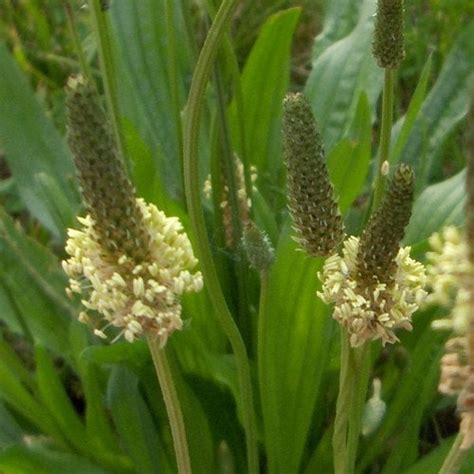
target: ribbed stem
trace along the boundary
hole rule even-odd
[[[167,358],[165,348],[159,348],[159,340],[153,337],[148,337],[148,344],[163,396],[169,419],[171,428],[178,470],[179,474],[192,474],[191,466],[187,443],[185,425],[178,397]]]
[[[341,333],[341,362],[338,399],[337,399],[333,438],[333,448],[334,470],[335,474],[353,474],[361,427],[361,423],[367,390],[369,374],[369,344],[367,343],[358,348],[351,348],[349,336],[343,327]]]
[[[234,0],[224,0],[221,5],[208,34],[197,63],[190,90],[184,127],[184,175],[186,199],[190,218],[196,240],[196,252],[200,261],[206,287],[210,296],[216,315],[222,328],[229,340],[235,355],[241,394],[241,404],[246,440],[249,474],[256,474],[258,470],[258,453],[255,416],[249,363],[245,346],[241,336],[229,310],[222,291],[212,257],[200,197],[200,190],[198,156],[198,144],[201,114],[206,88],[216,53],[238,1]]]
[[[394,82],[394,69],[385,69],[383,96],[382,115],[380,141],[377,168],[375,176],[374,191],[372,209],[375,211],[379,206],[383,196],[386,178],[382,173],[382,166],[385,161],[389,161],[390,144],[393,119],[393,112],[394,94],[393,90]]]
[[[68,26],[77,56],[81,67],[82,73],[87,78],[92,81],[92,76],[91,69],[85,57],[84,53],[77,28],[73,10],[71,5],[70,0],[63,0],[65,10],[67,19]]]
[[[119,110],[116,78],[117,74],[114,66],[112,44],[108,18],[109,13],[103,10],[102,5],[100,0],[88,0],[92,14],[93,22],[97,37],[97,45],[107,102],[108,109],[112,118],[113,127],[121,156],[126,156],[124,139],[121,132],[119,119],[120,115]]]
[[[174,19],[175,13],[175,0],[166,0],[165,4],[165,8],[167,31],[168,47],[167,62],[168,76],[170,84],[172,102],[173,104],[173,119],[175,124],[178,141],[179,160],[181,175],[181,180],[183,180],[183,171],[182,148],[183,135],[182,124],[180,112],[181,108],[181,101],[178,76],[178,60],[176,34]]]
[[[353,386],[351,390],[352,395],[350,416],[349,421],[348,444],[348,456],[350,464],[353,470],[356,462],[358,444],[362,426],[362,419],[365,406],[369,382],[371,364],[370,355],[370,343],[368,342],[361,347],[351,350],[354,358],[353,377]]]
[[[260,296],[258,318],[257,343],[257,353],[258,375],[260,398],[260,402],[262,406],[264,425],[264,433],[265,439],[267,434],[265,431],[266,407],[264,402],[268,393],[267,388],[265,383],[267,379],[266,374],[266,345],[265,345],[267,329],[267,312],[269,288],[269,274],[268,270],[260,271],[261,279]]]
[[[468,450],[464,450],[460,449],[463,440],[463,436],[460,432],[456,438],[438,474],[454,474],[458,473],[466,457]]]
[[[236,174],[236,165],[232,150],[231,139],[227,116],[227,105],[225,99],[224,86],[220,68],[216,65],[214,74],[216,86],[218,109],[218,114],[221,131],[223,156],[221,161],[223,165],[224,178],[228,189],[227,197],[231,216],[231,233],[234,252],[240,254],[235,266],[235,272],[237,280],[238,296],[237,300],[238,314],[238,325],[246,341],[251,341],[251,325],[250,316],[248,312],[248,295],[246,282],[248,281],[246,264],[242,256],[242,252],[239,244],[242,234],[241,209],[241,204],[238,195],[238,184]],[[248,350],[252,354],[251,345]]]

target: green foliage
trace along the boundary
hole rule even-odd
[[[436,231],[447,225],[461,225],[464,220],[464,214],[463,212],[465,199],[463,186],[465,179],[465,172],[463,171],[456,175],[442,182],[426,187],[416,201],[414,206],[412,218],[406,232],[405,242],[409,244],[415,244],[424,240]]]
[[[306,86],[306,95],[312,103],[315,115],[319,125],[327,151],[331,152],[333,148],[342,137],[346,128],[355,114],[360,94],[364,91],[373,109],[381,90],[382,80],[382,71],[374,63],[370,47],[375,0],[364,0],[357,23],[351,32],[333,44],[314,60],[311,74],[308,79]]]
[[[241,120],[245,128],[247,156],[247,162],[256,166],[263,175],[275,180],[275,174],[281,166],[281,161],[277,158],[281,157],[281,104],[288,87],[289,78],[290,48],[293,35],[301,10],[294,8],[274,15],[265,22],[251,51],[242,73],[241,84],[244,101],[243,107],[244,114]],[[268,87],[268,78],[271,78],[272,86]],[[243,149],[239,153],[243,155]]]
[[[444,64],[436,83],[428,94],[414,123],[404,148],[401,153],[402,159],[406,162],[412,164],[418,173],[423,184],[432,177],[435,169],[436,158],[442,145],[454,128],[467,113],[471,96],[470,87],[474,62],[474,49],[472,38],[474,31],[474,23],[472,22],[463,29],[456,41]]]
[[[202,198],[213,261],[225,299],[247,347],[255,402],[261,470],[270,474],[333,471],[332,434],[338,383],[340,342],[330,309],[316,296],[323,259],[307,258],[292,240],[286,204],[281,132],[282,100],[288,90],[300,90],[300,77],[308,77],[303,88],[321,128],[329,172],[348,231],[364,227],[377,154],[383,71],[376,66],[371,51],[375,0],[337,1],[322,2],[265,1],[242,2],[220,51],[206,91],[199,141],[199,184],[211,173],[215,196],[209,201]],[[102,343],[77,319],[81,302],[65,296],[67,280],[60,267],[67,227],[73,227],[81,206],[71,156],[65,142],[63,86],[69,73],[82,73],[62,2],[45,6],[35,0],[1,6],[0,31],[7,41],[0,45],[0,303],[0,471],[7,473],[174,473],[176,468],[168,418],[145,342]],[[194,245],[199,241],[183,198],[183,123],[193,70],[218,2],[129,0],[115,0],[103,15],[112,46],[107,63],[115,83],[116,119],[124,146],[126,163],[138,195],[181,219]],[[460,135],[471,97],[469,88],[474,72],[472,5],[464,0],[457,2],[428,2],[431,15],[415,15],[422,2],[407,5],[405,59],[398,78],[390,164],[408,163],[416,169],[416,201],[403,243],[415,246],[422,260],[429,236],[447,224],[463,225],[465,171],[453,157],[464,153]],[[451,445],[456,426],[453,400],[438,396],[439,363],[447,335],[433,332],[429,325],[439,310],[428,310],[415,314],[413,333],[401,335],[401,343],[393,346],[372,345],[371,378],[380,378],[387,411],[374,432],[360,439],[355,471],[413,474],[438,471]],[[217,321],[212,294],[202,293],[183,298],[184,329],[169,340],[171,366],[186,423],[193,473],[246,472],[245,415],[237,359]],[[223,237],[230,226],[227,212],[233,211],[241,227],[251,219],[267,234],[275,247],[275,261],[260,273],[251,269],[239,245],[226,246]],[[107,76],[99,74],[98,45],[89,12],[73,7],[73,19],[86,62],[100,92],[108,90]],[[230,200],[222,206],[218,190],[228,184],[223,172],[234,152],[243,161],[249,207],[243,216]],[[461,472],[473,472],[474,460],[470,453]],[[255,166],[257,178],[252,186],[250,166]],[[308,25],[315,42],[305,41]],[[427,43],[436,47],[428,58]],[[309,58],[301,73],[300,61]]]
[[[57,237],[62,237],[67,227],[72,225],[77,208],[78,198],[72,187],[73,175],[72,161],[64,141],[46,117],[28,85],[27,81],[4,46],[0,46],[0,63],[3,71],[0,92],[0,138],[7,162],[23,202],[34,217],[44,225]]]

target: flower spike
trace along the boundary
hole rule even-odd
[[[94,333],[100,337],[106,337],[104,329],[113,326],[121,329],[116,339],[122,335],[130,342],[145,334],[157,338],[163,347],[172,331],[182,328],[180,299],[184,292],[201,290],[202,278],[199,272],[191,272],[197,263],[189,240],[177,218],[167,217],[152,204],[136,197],[134,188],[127,176],[123,161],[119,157],[112,133],[94,90],[85,80],[79,77],[70,80],[67,103],[69,116],[68,139],[74,157],[84,202],[89,215],[79,219],[81,230],[69,229],[66,250],[69,258],[63,262],[63,267],[69,278],[68,295],[80,294],[85,310],[79,316],[80,321],[91,324],[95,327]],[[100,329],[94,322],[98,315],[108,322]]]
[[[302,94],[287,94],[283,104],[283,121],[284,145],[287,169],[289,208],[296,234],[296,240],[309,256],[328,256],[342,240],[344,236],[343,224],[325,161],[321,137],[309,103]]]

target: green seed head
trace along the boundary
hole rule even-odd
[[[111,128],[94,88],[83,77],[75,77],[68,80],[67,95],[68,121],[68,142],[73,154],[84,203],[88,212],[94,221],[94,228],[104,249],[112,254],[124,254],[137,260],[143,259],[147,253],[148,239],[143,223],[143,217],[137,206],[135,192],[126,172],[124,164],[119,155]]]
[[[251,266],[259,272],[266,271],[270,268],[274,258],[274,250],[269,238],[265,233],[256,226],[253,222],[249,221],[244,230],[242,239],[242,243]]]
[[[373,45],[373,54],[377,63],[380,67],[393,69],[399,66],[405,55],[404,49],[403,30],[404,26],[403,17],[404,9],[403,4],[403,0],[378,0],[375,21],[375,27]]]
[[[395,258],[398,254],[400,242],[404,236],[405,228],[409,221],[411,215],[414,187],[414,172],[410,166],[402,164],[396,170],[389,183],[386,194],[380,207],[369,220],[366,230],[362,234],[357,255],[357,268],[358,274],[357,278],[360,284],[367,287],[381,283],[391,285],[396,268]]]
[[[295,239],[310,256],[326,256],[331,254],[333,250],[343,239],[344,233],[342,220],[327,169],[322,142],[310,105],[301,93],[287,95],[283,104],[283,127],[285,155],[287,166],[287,179],[289,208],[296,234]]]

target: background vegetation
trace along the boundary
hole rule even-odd
[[[66,229],[74,226],[81,207],[70,153],[65,142],[64,85],[68,76],[88,67],[103,91],[97,55],[97,42],[88,6],[79,2],[1,1],[0,6],[0,255],[0,471],[7,473],[34,473],[174,472],[174,458],[166,415],[145,342],[103,344],[76,320],[80,302],[65,298],[66,278],[60,269]],[[285,197],[285,172],[281,147],[281,102],[287,90],[304,90],[312,104],[324,138],[330,175],[340,196],[348,233],[360,233],[369,193],[374,138],[378,133],[383,72],[374,64],[370,46],[375,0],[289,1],[291,0],[241,2],[212,74],[200,138],[201,182],[211,173],[214,187],[219,186],[222,165],[236,152],[248,172],[255,165],[258,177],[251,197],[253,220],[269,234],[277,255],[270,277],[266,318],[264,376],[258,381],[255,364],[260,281],[237,245],[226,245],[218,192],[210,200],[202,196],[214,258],[226,298],[244,337],[251,358],[255,384],[266,387],[257,406],[263,473],[332,472],[331,434],[338,380],[339,350],[338,329],[327,308],[315,295],[322,261],[306,259],[291,240]],[[410,163],[417,173],[417,196],[405,243],[414,246],[417,257],[423,261],[427,236],[447,224],[463,224],[465,150],[463,136],[470,99],[469,81],[474,71],[474,6],[470,0],[406,1],[406,55],[396,82],[396,122],[392,134],[391,163]],[[115,95],[127,163],[139,195],[171,214],[179,216],[188,228],[182,176],[182,120],[194,66],[219,1],[113,0],[107,14],[110,21]],[[387,414],[370,426],[359,450],[358,472],[415,473],[437,472],[457,430],[455,401],[438,395],[439,361],[447,335],[430,330],[430,321],[441,314],[437,308],[415,314],[413,333],[401,334],[401,344],[384,348],[372,344],[373,375],[380,380]],[[206,292],[184,299],[187,328],[169,340],[174,372],[186,420],[194,473],[245,472],[246,462],[234,358],[214,316]],[[463,472],[473,472],[474,459],[471,455]]]

